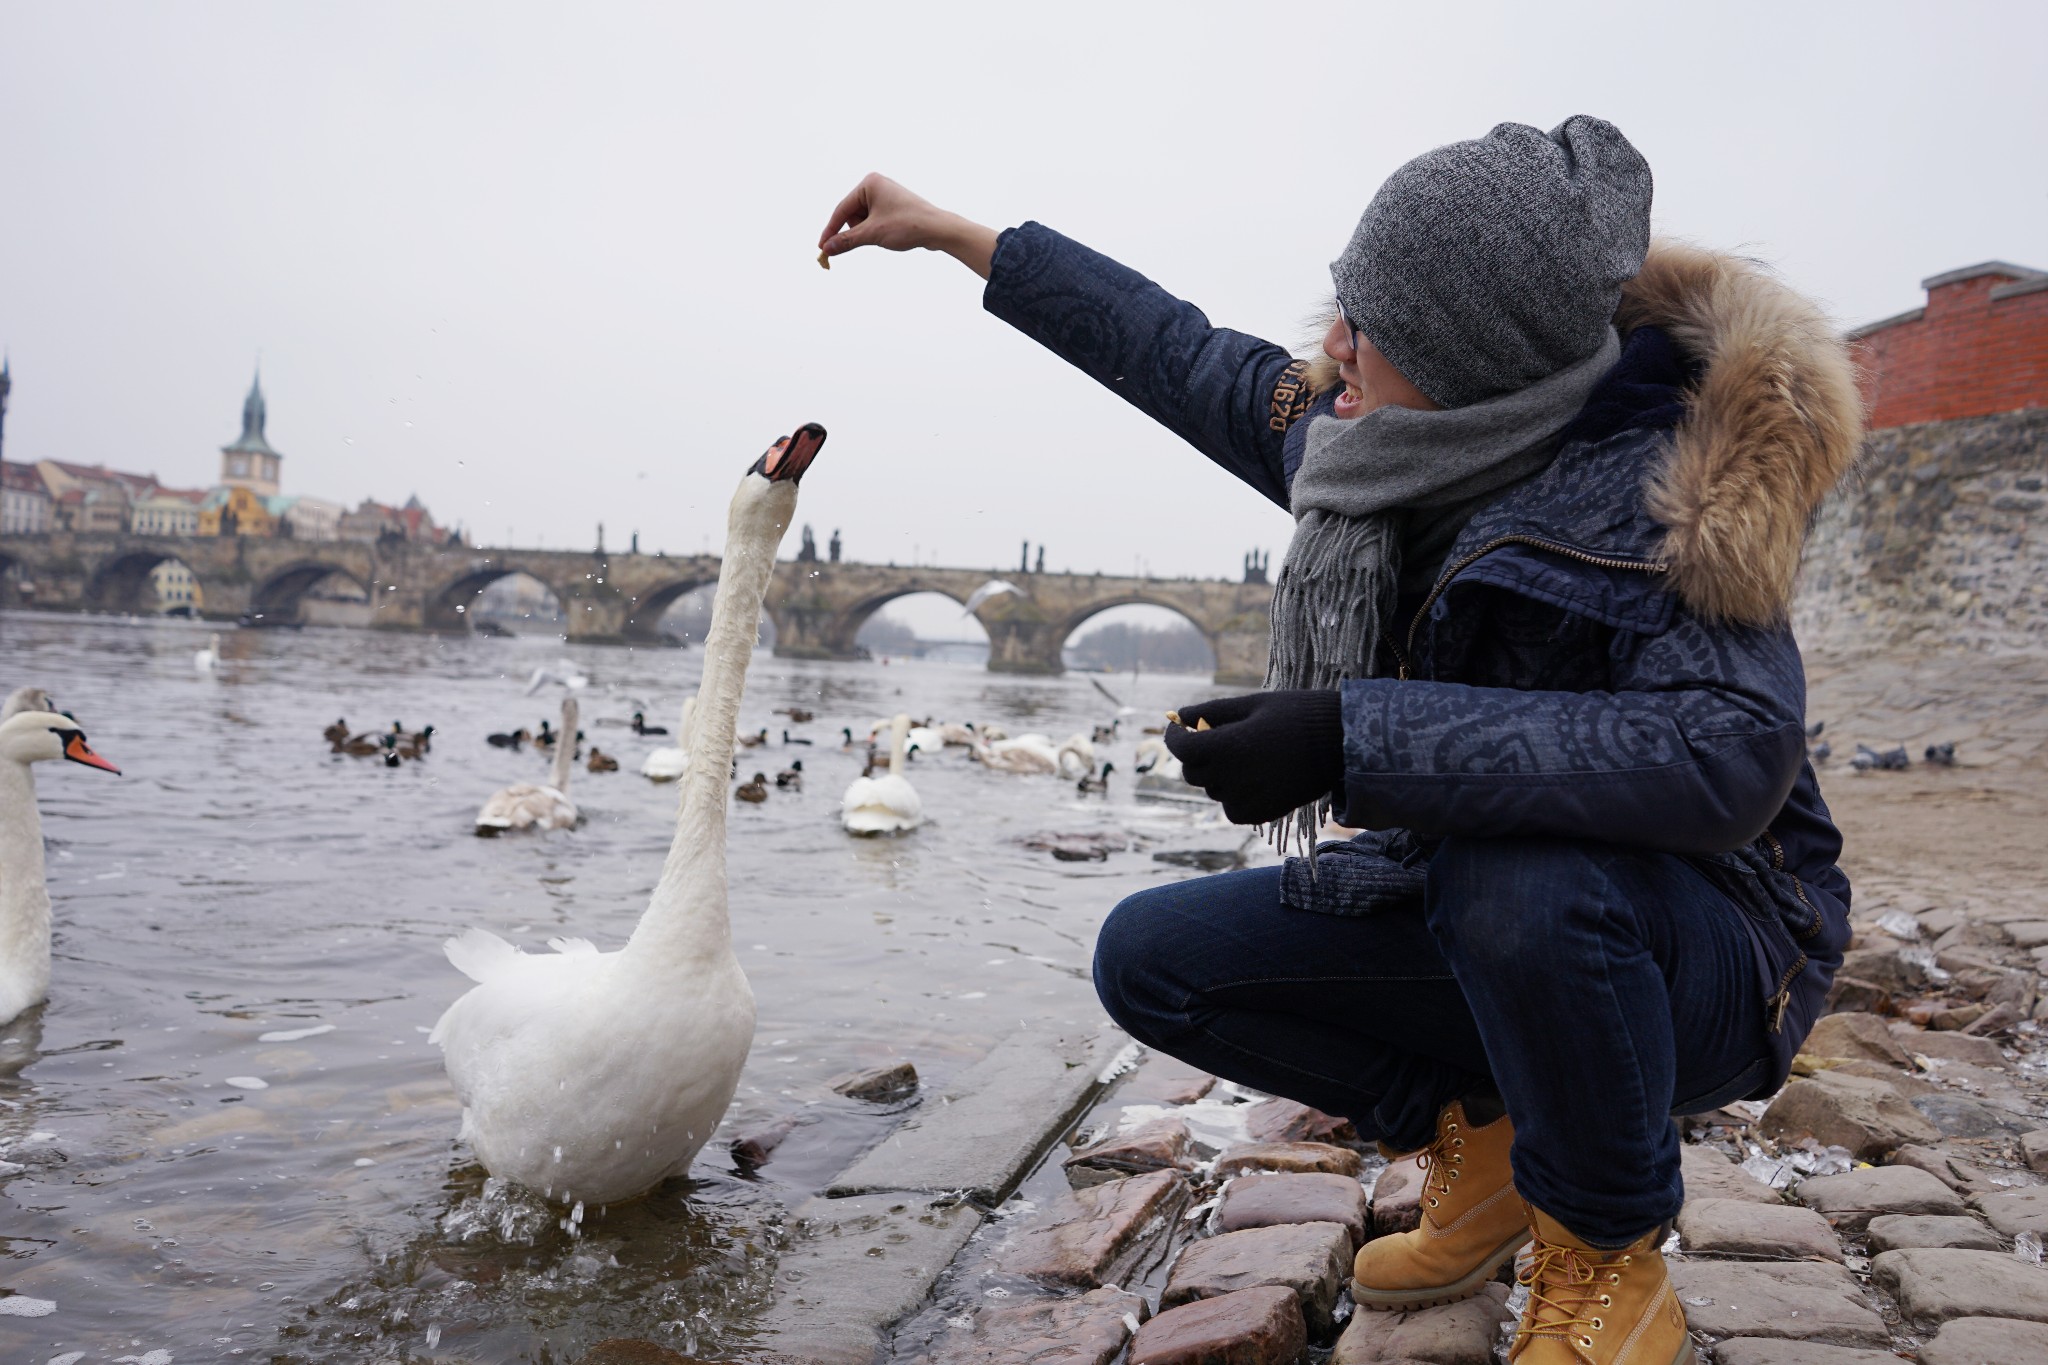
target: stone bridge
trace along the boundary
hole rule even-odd
[[[467,630],[466,608],[492,581],[517,572],[546,584],[561,604],[569,639],[592,642],[654,642],[662,614],[677,598],[717,580],[717,557],[430,546],[403,542],[322,542],[234,537],[160,537],[58,533],[0,537],[0,606],[127,613],[146,609],[149,573],[171,558],[184,563],[200,587],[206,617],[287,625],[298,620],[300,599],[329,574],[343,575],[368,595],[373,627],[397,629]],[[991,671],[1051,675],[1063,671],[1061,648],[1074,630],[1098,612],[1125,604],[1157,605],[1182,614],[1205,636],[1216,655],[1218,683],[1255,684],[1263,679],[1271,589],[1268,585],[1214,581],[782,561],[764,605],[776,631],[776,653],[789,658],[857,658],[854,638],[867,618],[896,597],[933,591],[963,603],[994,576],[1018,589],[986,599],[974,613],[989,635]]]

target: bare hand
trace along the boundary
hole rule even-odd
[[[871,172],[835,208],[817,244],[828,258],[871,244],[894,252],[921,248],[946,251],[985,279],[989,275],[997,235],[993,230],[939,208],[886,177]]]

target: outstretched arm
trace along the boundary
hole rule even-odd
[[[921,248],[946,251],[988,281],[984,307],[1083,371],[1282,507],[1289,506],[1283,446],[1288,428],[1307,411],[1310,398],[1302,364],[1276,344],[1211,324],[1201,310],[1116,262],[1037,223],[999,233],[929,203],[883,176],[870,174],[836,207],[819,242],[827,258],[870,244],[897,251]]]
[[[986,280],[990,273],[998,236],[995,230],[939,208],[879,173],[870,173],[835,207],[818,244],[826,259],[869,244],[893,251],[925,249],[944,251]]]

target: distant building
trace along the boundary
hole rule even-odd
[[[4,357],[0,357],[0,455],[4,455],[4,433],[5,419],[9,396],[11,392],[11,375],[9,361]]]
[[[265,432],[267,405],[261,390],[259,372],[244,402],[242,431],[236,441],[222,448],[221,484],[230,487],[246,488],[262,497],[274,497],[281,491],[280,466],[283,457],[268,444]]]
[[[129,528],[134,534],[160,536],[193,536],[199,534],[200,507],[209,494],[204,490],[184,490],[156,488],[146,497],[135,503],[131,510]]]
[[[185,614],[197,614],[204,605],[201,590],[186,564],[174,559],[168,559],[157,564],[151,571],[149,576],[155,599],[155,609],[160,613],[181,612]]]
[[[460,534],[439,528],[415,494],[402,507],[394,507],[366,499],[355,509],[339,516],[339,539],[361,541],[399,540],[435,544],[460,544]]]
[[[1935,421],[1949,421],[2048,406],[2048,272],[1995,260],[1938,274],[1921,281],[1927,297],[1924,305],[1851,332],[1853,351],[1864,376],[1872,430]]]
[[[0,534],[37,534],[50,530],[52,518],[52,498],[38,470],[32,465],[0,461]]]
[[[269,510],[268,500],[245,486],[220,486],[209,491],[199,509],[198,534],[204,536],[274,537],[278,532],[278,517]]]
[[[131,505],[149,495],[157,485],[154,476],[109,470],[102,465],[85,466],[57,460],[41,460],[35,465],[53,501],[51,530],[117,534],[128,529]]]
[[[331,541],[340,539],[340,522],[346,511],[341,504],[310,496],[293,495],[273,497],[267,500],[267,508],[279,521],[279,534],[300,540]]]

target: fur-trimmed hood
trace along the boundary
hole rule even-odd
[[[1702,617],[1755,626],[1783,621],[1790,605],[1806,533],[1823,499],[1853,467],[1863,436],[1863,406],[1846,341],[1818,307],[1776,279],[1762,263],[1671,241],[1657,241],[1639,274],[1626,286],[1614,321],[1624,336],[1645,325],[1662,329],[1699,370],[1665,461],[1645,487],[1645,506],[1663,530],[1661,553],[1673,589]],[[1309,387],[1319,392],[1337,383],[1335,363],[1318,354],[1309,371]]]

